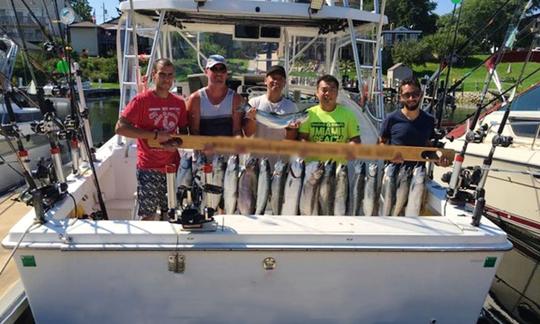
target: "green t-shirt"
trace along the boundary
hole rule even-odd
[[[331,112],[327,112],[322,109],[319,104],[308,109],[308,119],[299,127],[299,132],[309,134],[309,141],[314,142],[330,142],[347,143],[352,138],[360,135],[360,133],[357,119],[354,113],[341,105],[337,105],[335,109]]]
[[[335,109],[331,112],[324,111],[319,104],[308,109],[308,119],[300,125],[298,132],[308,134],[309,142],[327,142],[348,143],[352,137],[361,136],[356,115],[346,107],[338,104]]]

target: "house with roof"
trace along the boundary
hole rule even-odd
[[[403,26],[401,26],[394,29],[388,30],[383,30],[382,32],[383,42],[385,47],[392,47],[396,43],[402,41],[418,40],[422,34],[422,30],[415,30],[409,29]]]
[[[98,25],[92,22],[87,21],[71,24],[69,28],[71,35],[71,41],[73,50],[79,53],[86,49],[89,56],[112,56],[116,54],[116,39],[118,18],[115,18]],[[139,53],[149,53],[151,46],[151,40],[147,38],[138,36],[138,45]]]

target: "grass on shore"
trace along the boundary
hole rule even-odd
[[[504,89],[513,85],[518,79],[524,63],[500,63],[497,69],[498,74]],[[488,56],[486,55],[473,55],[466,60],[463,66],[458,66],[452,67],[450,78],[451,83],[460,79],[467,74],[474,68],[482,63]],[[463,91],[481,91],[487,74],[487,69],[482,65],[463,81]],[[417,77],[421,77],[425,75],[432,75],[439,65],[438,63],[427,62],[424,66],[420,65],[414,65],[413,69]],[[518,92],[540,82],[540,72],[537,72],[529,78],[519,87]],[[525,67],[524,77],[540,67],[540,63],[530,62]],[[490,89],[495,89],[495,85],[493,81],[490,85]],[[446,70],[441,77],[442,81],[446,76]]]

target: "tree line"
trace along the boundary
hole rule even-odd
[[[401,26],[422,31],[422,38],[418,41],[405,41],[397,44],[390,49],[385,49],[391,53],[391,61],[402,62],[407,65],[422,64],[427,61],[438,61],[450,54],[455,30],[457,24],[456,49],[462,49],[457,55],[458,61],[463,61],[472,54],[488,54],[491,49],[500,47],[506,35],[509,25],[519,16],[525,5],[526,0],[462,0],[454,14],[450,13],[440,16],[434,13],[437,4],[429,0],[388,0],[386,11],[389,21],[396,27]],[[524,32],[518,35],[515,47],[528,47],[532,40],[533,34]],[[529,14],[538,12],[540,8],[540,0],[534,0],[533,5],[529,10]],[[461,15],[458,22],[458,13],[461,4]]]

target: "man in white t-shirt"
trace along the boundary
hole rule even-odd
[[[285,70],[282,66],[276,65],[271,67],[266,73],[265,82],[267,89],[267,93],[263,95],[249,99],[249,103],[253,108],[248,111],[246,115],[246,121],[244,127],[245,136],[254,136],[258,138],[277,140],[286,139],[296,140],[297,136],[298,124],[292,124],[283,129],[279,129],[271,128],[261,123],[256,121],[256,111],[258,110],[282,114],[293,113],[297,111],[297,107],[295,103],[283,96],[282,92],[286,83],[286,74]]]

